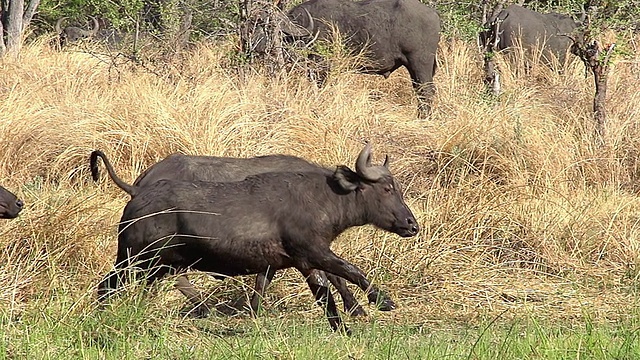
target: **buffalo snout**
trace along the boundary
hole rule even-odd
[[[23,201],[18,199],[15,202],[7,204],[6,206],[2,206],[2,212],[0,215],[1,218],[10,219],[16,218],[22,210],[24,206],[24,202]]]
[[[396,224],[394,231],[397,234],[402,237],[410,237],[414,236],[419,232],[420,228],[416,220],[413,216],[409,216],[404,219],[401,223]]]
[[[24,202],[16,197],[15,195],[3,187],[0,186],[0,218],[9,219],[16,218],[24,207]]]

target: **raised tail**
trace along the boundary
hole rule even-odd
[[[132,197],[134,197],[137,192],[137,188],[131,185],[126,183],[116,175],[114,170],[107,157],[102,151],[98,150],[93,150],[90,156],[90,168],[92,177],[95,182],[99,179],[98,158],[102,158],[109,175],[116,185]]]

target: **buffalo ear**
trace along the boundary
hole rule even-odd
[[[385,155],[385,159],[383,165],[385,168],[389,169],[389,167],[390,159],[388,155]]]
[[[346,166],[341,165],[336,167],[333,177],[341,188],[346,191],[349,192],[356,190],[360,185],[360,177],[354,172]]]

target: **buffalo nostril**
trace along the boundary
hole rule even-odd
[[[24,206],[24,202],[21,200],[17,200],[16,203],[15,203],[18,208],[22,208]]]
[[[419,228],[414,218],[407,218],[407,223],[409,226],[411,232],[416,233],[418,232]]]

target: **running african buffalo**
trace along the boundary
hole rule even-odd
[[[90,167],[93,179],[97,181],[99,176],[97,158],[102,158],[109,174],[116,185],[133,197],[148,187],[160,180],[226,182],[243,180],[248,176],[267,172],[290,171],[315,171],[332,174],[331,170],[325,169],[298,157],[286,155],[272,155],[249,158],[239,158],[204,156],[192,156],[175,153],[146,169],[135,181],[133,185],[128,184],[118,177],[106,156],[103,152],[96,150],[90,155]],[[365,311],[348,288],[345,280],[327,273],[326,275],[330,282],[336,287],[342,298],[345,311],[353,316],[366,315]],[[258,311],[260,299],[264,296],[264,291],[273,278],[276,269],[270,269],[265,273],[258,274],[255,283],[255,289],[250,302],[250,309],[254,315]],[[203,317],[209,315],[209,306],[201,300],[203,296],[197,296],[194,301],[194,314]],[[178,277],[177,284],[178,288],[189,282],[185,276]],[[231,308],[241,308],[245,305],[239,300]]]
[[[300,27],[305,29],[308,40],[317,37],[321,39],[330,40],[332,32],[329,23],[335,24],[346,42],[347,46],[357,53],[364,50],[370,56],[370,64],[361,70],[365,73],[382,75],[386,78],[394,71],[402,66],[408,70],[418,97],[420,117],[430,114],[432,99],[436,91],[433,79],[436,69],[436,54],[440,37],[440,19],[436,11],[418,0],[365,0],[361,1],[343,0],[309,0],[291,9],[288,14],[289,18]],[[284,26],[285,33],[293,27]],[[289,34],[294,37],[300,37],[299,33]]]
[[[16,195],[11,192],[4,187],[0,186],[0,218],[5,219],[12,219],[17,217],[23,208],[24,204],[22,200],[17,199]]]
[[[105,276],[98,288],[99,297],[102,302],[128,278],[121,270],[131,264],[144,270],[149,283],[169,273],[180,272],[190,268],[230,276],[253,274],[292,267],[301,272],[319,303],[326,307],[327,317],[332,329],[349,331],[341,320],[326,282],[321,276],[314,276],[313,269],[318,269],[344,278],[357,285],[367,293],[369,301],[380,304],[381,310],[391,310],[395,305],[388,295],[369,282],[361,270],[333,253],[330,248],[331,242],[345,230],[351,227],[370,224],[405,237],[415,236],[419,229],[416,219],[403,200],[401,188],[388,169],[388,161],[382,166],[371,166],[371,147],[368,143],[357,158],[355,172],[344,166],[338,166],[334,173],[318,172],[274,172],[249,176],[244,181],[220,183],[162,180],[142,189],[125,207],[119,227],[118,248],[115,269]],[[186,287],[179,288],[189,298],[195,294]]]

